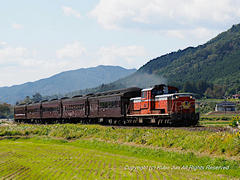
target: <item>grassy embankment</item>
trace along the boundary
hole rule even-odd
[[[240,135],[226,132],[192,131],[184,129],[141,129],[137,128],[125,129],[98,126],[96,125],[67,125],[24,125],[0,127],[0,134],[3,138],[10,137],[23,137],[19,139],[6,139],[0,141],[0,176],[10,178],[21,177],[22,179],[29,178],[39,178],[47,176],[54,179],[60,178],[98,178],[119,179],[120,177],[128,179],[138,177],[148,179],[165,178],[174,179],[189,179],[197,177],[201,179],[219,179],[240,178]],[[210,170],[210,167],[225,167],[228,169],[222,170]],[[150,171],[146,166],[152,168]],[[197,170],[202,168],[204,170]]]

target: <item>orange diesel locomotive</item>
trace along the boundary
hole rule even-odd
[[[151,88],[141,90],[141,97],[130,98],[129,114],[128,117],[133,121],[144,123],[151,123],[161,125],[159,124],[180,125],[197,125],[199,118],[199,114],[195,112],[195,99],[193,95],[189,93],[179,93],[177,88],[169,86],[163,85],[158,85]]]

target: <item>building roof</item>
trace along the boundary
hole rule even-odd
[[[236,106],[236,104],[232,102],[227,101],[223,101],[223,102],[217,104],[217,106]]]
[[[175,96],[184,97],[189,96],[193,96],[194,99],[194,94],[192,93],[176,93],[172,94],[166,94],[154,96],[157,98],[162,97],[160,98],[165,97]]]
[[[240,94],[236,94],[234,95],[232,96],[234,97],[240,97]]]
[[[146,91],[150,91],[153,90],[154,87],[150,87],[152,88],[148,88],[142,89],[142,92]]]

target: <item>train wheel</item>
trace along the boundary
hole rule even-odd
[[[117,125],[122,126],[124,124],[124,120],[117,120]]]
[[[108,122],[109,125],[113,125],[113,120],[111,119],[109,119]]]
[[[125,127],[127,124],[127,120],[123,120],[123,123],[122,123]]]

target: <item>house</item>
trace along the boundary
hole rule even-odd
[[[222,102],[218,104],[216,104],[215,111],[235,111],[236,109],[236,104],[232,102],[227,101],[223,101],[225,102]]]

